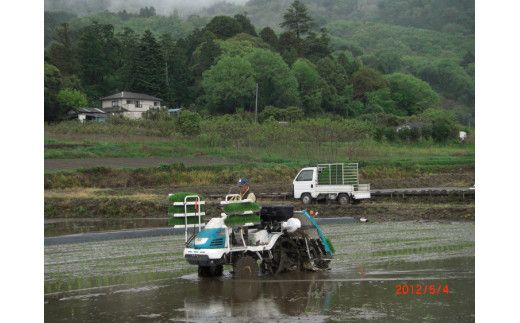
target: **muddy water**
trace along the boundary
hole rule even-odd
[[[423,321],[474,321],[474,223],[436,223],[394,222],[375,224],[345,224],[327,225],[323,227],[334,244],[336,254],[330,271],[322,273],[295,273],[244,281],[235,280],[228,272],[220,279],[199,279],[195,272],[196,268],[185,263],[182,257],[182,236],[171,236],[49,246],[45,247],[45,319],[51,321],[69,320],[86,321],[157,321],[264,322],[268,320],[281,321],[343,321],[366,320],[386,322],[400,320]],[[433,285],[435,293],[396,295],[397,284]],[[437,295],[438,286],[442,287]]]

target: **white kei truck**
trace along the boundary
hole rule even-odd
[[[329,163],[327,164],[319,164],[314,167],[306,167],[300,170],[293,181],[293,195],[295,199],[300,199],[304,204],[308,204],[315,200],[333,200],[342,205],[358,203],[361,199],[368,199],[371,197],[370,190],[370,184],[359,184],[359,176],[358,163]]]

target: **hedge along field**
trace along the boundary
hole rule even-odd
[[[129,120],[116,118],[110,119],[105,123],[90,123],[80,124],[74,120],[45,126],[45,158],[133,157],[195,157],[216,156],[258,163],[295,163],[302,164],[314,162],[339,161],[355,161],[359,162],[380,160],[386,163],[406,159],[415,160],[419,163],[430,163],[435,159],[451,160],[455,163],[470,164],[474,162],[474,145],[470,142],[464,145],[451,141],[440,144],[429,139],[417,138],[413,141],[405,139],[397,141],[390,141],[377,136],[381,129],[392,129],[373,126],[383,122],[365,121],[357,119],[325,118],[300,120],[284,123],[269,120],[258,124],[247,118],[228,115],[224,116],[202,118],[194,113],[198,118],[177,118]]]

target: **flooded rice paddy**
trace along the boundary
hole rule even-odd
[[[45,246],[45,319],[49,321],[105,321],[254,322],[277,321],[285,322],[370,320],[383,322],[403,320],[412,321],[474,321],[474,223],[463,222],[451,223],[388,222],[373,224],[330,224],[322,227],[333,242],[336,252],[331,271],[319,273],[291,273],[245,281],[234,280],[227,267],[224,277],[211,279],[198,279],[195,267],[187,264],[182,257],[183,236],[179,235]],[[416,286],[415,293],[396,295],[396,285]],[[417,285],[426,286],[431,292],[418,294]]]

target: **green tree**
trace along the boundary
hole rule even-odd
[[[395,115],[406,115],[406,111],[401,110],[396,107],[396,102],[393,101],[391,93],[389,87],[385,87],[380,89],[366,93],[367,99],[366,109],[365,112],[368,113],[383,113]]]
[[[234,16],[234,19],[239,23],[241,31],[240,32],[249,34],[253,36],[257,36],[257,34],[255,28],[248,17],[242,14],[238,14]]]
[[[279,43],[279,50],[282,56],[287,63],[287,64],[291,65],[295,62],[298,57],[299,40],[298,40],[293,32],[285,32],[280,35],[278,45]]]
[[[387,86],[388,83],[381,73],[371,68],[363,67],[354,73],[352,77],[353,86],[354,94],[353,92],[354,99],[359,99],[366,103],[367,98],[366,94],[371,91],[374,91]]]
[[[107,25],[96,23],[83,28],[80,32],[80,36],[78,44],[78,49],[79,61],[81,65],[80,70],[80,76],[84,85],[97,87],[104,82],[105,78],[110,74],[114,72],[117,67],[117,51],[118,45],[114,35],[113,25]]]
[[[305,59],[298,59],[292,66],[291,70],[298,82],[298,89],[302,106],[305,112],[312,115],[321,112],[322,94],[322,88],[323,82],[319,74],[314,65]]]
[[[266,27],[261,30],[259,35],[263,41],[270,45],[274,50],[278,49],[278,38],[274,31],[270,27]]]
[[[66,112],[72,109],[78,109],[76,108],[86,107],[88,104],[87,96],[78,90],[69,88],[66,88],[59,91],[57,95],[57,100],[61,107],[62,111]]]
[[[331,85],[336,89],[338,93],[343,93],[349,81],[349,77],[344,67],[337,60],[332,57],[328,56],[323,58],[319,60],[316,64],[317,69],[320,75],[327,83]]]
[[[154,7],[152,6],[148,7],[140,8],[139,12],[139,16],[144,17],[152,17],[156,15],[156,11]]]
[[[317,59],[325,57],[331,53],[331,50],[329,46],[330,38],[326,29],[322,28],[320,32],[320,36],[313,32],[310,32],[306,39],[302,42],[302,55],[307,58],[313,61],[317,60]]]
[[[433,108],[437,106],[439,102],[439,95],[431,88],[429,84],[409,74],[395,73],[385,77],[388,81],[392,100],[396,103],[397,108],[409,115],[417,114],[429,108]]]
[[[132,91],[144,93],[162,98],[166,96],[167,90],[166,88],[164,63],[161,48],[155,38],[149,30],[146,30],[140,40],[134,62],[133,67],[133,73],[136,77],[132,80],[131,89]]]
[[[214,42],[213,38],[209,38],[201,44],[194,52],[192,56],[192,63],[191,70],[194,75],[200,75],[206,70],[214,64],[219,56],[221,55],[222,51],[219,45]]]
[[[61,88],[62,80],[60,72],[58,68],[50,64],[44,63],[44,117],[45,121],[51,121],[58,120],[60,117],[59,104],[56,97],[59,90]]]
[[[345,51],[341,53],[340,53],[337,58],[338,62],[343,68],[347,74],[348,76],[352,76],[360,67],[359,63],[353,55],[349,51]]]
[[[393,50],[382,50],[376,53],[377,64],[378,64],[377,68],[382,72],[386,74],[392,73],[397,71],[401,68],[402,64],[401,57],[397,51]]]
[[[237,20],[232,17],[226,16],[214,16],[210,22],[206,25],[205,30],[212,32],[217,38],[226,39],[231,37],[241,32],[242,30],[242,25]]]
[[[308,12],[307,8],[303,3],[298,0],[295,0],[289,7],[283,16],[283,22],[279,25],[284,28],[288,31],[293,32],[298,40],[301,40],[303,35],[307,34],[311,30],[313,26],[313,20],[310,16]]]
[[[233,113],[240,109],[252,108],[253,103],[255,84],[255,73],[250,63],[242,57],[235,57],[223,56],[217,63],[208,70],[203,73],[202,85],[210,112],[217,113]]]
[[[160,46],[164,64],[164,70],[165,84],[166,88],[164,97],[163,98],[163,103],[167,106],[172,106],[172,92],[170,84],[170,79],[171,75],[170,66],[169,66],[172,60],[172,55],[174,51],[175,43],[171,35],[172,34],[162,34],[159,39]]]
[[[282,106],[294,105],[298,103],[298,82],[280,55],[271,51],[264,49],[256,48],[244,56],[253,68],[256,82],[259,84],[259,108],[267,105]]]
[[[192,91],[190,87],[193,82],[193,77],[189,70],[187,53],[182,40],[178,40],[169,57],[168,69],[169,73],[169,86],[171,103],[175,106],[187,105],[192,102]]]
[[[132,29],[125,27],[122,32],[118,33],[116,36],[120,45],[119,49],[119,56],[120,62],[118,65],[120,66],[116,73],[116,77],[119,83],[117,87],[121,90],[128,89],[132,86],[133,79],[138,76],[133,74],[133,71],[135,59],[138,47],[135,45],[139,43],[139,37]]]
[[[460,65],[448,59],[444,59],[427,65],[419,72],[419,77],[429,83],[448,97],[464,103],[470,106],[474,106],[474,81],[465,71]]]
[[[78,64],[73,49],[71,36],[68,23],[63,23],[55,30],[54,35],[54,42],[50,46],[48,50],[48,55],[50,63],[56,66],[60,70],[63,75],[71,75],[77,72],[78,68]]]
[[[318,60],[316,65],[318,72],[325,83],[323,87],[322,94],[323,99],[322,104],[323,109],[328,112],[331,112],[343,115],[348,115],[348,104],[351,99],[351,92],[349,89],[349,77],[343,66],[335,58],[328,56]]]

